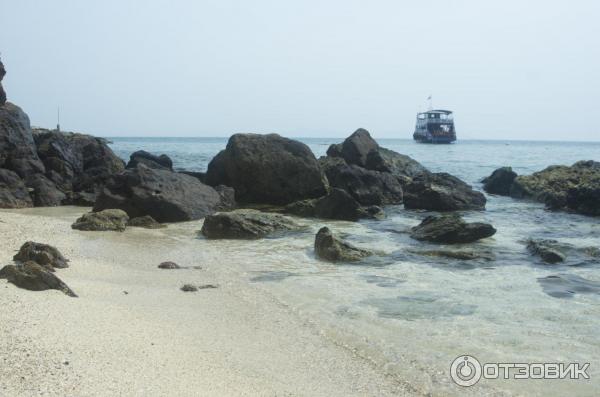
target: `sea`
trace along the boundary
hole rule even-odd
[[[308,227],[307,231],[254,241],[209,242],[198,237],[198,254],[216,249],[232,273],[269,294],[325,337],[369,361],[416,395],[483,395],[600,396],[600,257],[574,255],[558,266],[544,264],[526,250],[526,239],[554,239],[577,248],[600,247],[600,219],[563,212],[549,212],[542,204],[487,194],[486,211],[468,211],[461,213],[467,221],[489,222],[498,230],[494,237],[456,248],[413,241],[407,232],[429,214],[425,211],[405,210],[402,205],[385,207],[386,219],[355,222],[319,220],[303,220]],[[529,174],[554,164],[570,165],[579,160],[600,160],[600,142],[556,142],[460,140],[452,145],[429,145],[401,139],[379,139],[379,145],[410,156],[434,172],[449,172],[482,191],[481,179],[500,166],[511,166],[518,174]],[[170,156],[176,169],[205,171],[210,160],[226,146],[227,138],[109,138],[113,150],[126,161],[133,151],[141,150]],[[355,245],[375,251],[379,254],[357,264],[334,264],[318,261],[313,252],[314,233],[325,225]],[[530,377],[540,378],[539,371],[557,363],[585,366],[589,379],[515,379],[511,364],[527,364]],[[484,370],[498,368],[495,363],[507,364],[495,373],[486,373],[473,387],[457,386],[450,367],[455,359],[463,360],[470,355]],[[480,259],[462,260],[423,255],[423,251],[449,248],[470,250],[483,255]],[[317,157],[324,155],[330,144],[342,142],[342,138],[314,139],[295,138],[308,145]]]

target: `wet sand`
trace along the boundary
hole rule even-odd
[[[31,240],[55,245],[70,261],[70,267],[56,272],[80,297],[71,298],[55,290],[37,292],[25,291],[0,279],[0,396],[48,395],[57,396],[116,396],[284,395],[327,396],[374,395],[415,395],[401,380],[386,376],[370,362],[321,334],[318,329],[258,287],[226,271],[227,266],[217,254],[204,252],[194,239],[202,221],[173,225],[166,229],[152,230],[129,228],[124,232],[84,232],[72,230],[69,225],[87,209],[72,207],[0,211],[0,265],[10,264],[14,253],[26,241]],[[181,292],[180,287],[185,283],[219,285],[214,289],[203,289],[193,293]],[[156,266],[166,259],[191,268],[177,270],[161,270]]]

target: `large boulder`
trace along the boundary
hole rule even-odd
[[[347,262],[357,261],[374,254],[370,251],[358,248],[342,240],[333,234],[330,229],[326,227],[322,227],[318,232],[315,237],[314,247],[316,256],[321,259],[328,261],[336,262],[340,261]]]
[[[331,157],[320,157],[319,162],[326,175],[331,187],[342,189],[346,191],[358,202],[362,205],[381,205],[400,204],[403,200],[402,179],[392,173],[369,170],[360,166],[349,164],[341,158]]]
[[[502,167],[497,169],[488,177],[487,177],[482,181],[484,190],[488,193],[506,196],[510,195],[510,190],[514,180],[518,176],[516,172],[513,171],[511,167]]]
[[[235,210],[237,211],[219,213],[207,216],[204,221],[201,232],[207,239],[259,239],[275,232],[279,232],[299,229],[301,227],[290,218],[280,214],[266,213],[254,210]]]
[[[79,192],[94,197],[98,189],[113,175],[120,172],[124,169],[124,163],[108,146],[104,139],[78,133],[59,132],[54,130],[34,129],[34,137],[38,153],[46,168],[46,175],[59,189],[67,194],[69,198],[68,203],[78,204]]]
[[[127,225],[129,218],[126,212],[119,209],[107,209],[96,212],[91,212],[84,214],[79,218],[76,221],[72,226],[73,229],[87,231],[124,231]]]
[[[14,255],[13,260],[19,262],[23,263],[28,261],[32,261],[37,263],[50,271],[54,271],[57,268],[68,268],[68,261],[60,252],[57,248],[46,244],[29,241],[22,245],[17,254]]]
[[[45,172],[45,168],[36,151],[36,147],[31,130],[28,116],[17,106],[7,101],[3,106],[0,106],[0,168],[4,168],[12,171],[19,175],[20,178],[24,179],[32,175]]]
[[[311,199],[299,201],[291,204],[285,207],[284,211],[288,213],[303,217],[313,217],[317,218],[356,221],[362,218],[372,218],[382,214],[382,210],[378,207],[375,208],[371,207],[366,208],[360,205],[347,191],[337,188],[333,188],[328,195],[317,199]]]
[[[355,164],[362,167],[365,167],[367,163],[367,158],[370,152],[379,150],[379,146],[375,140],[370,135],[368,131],[362,128],[360,128],[342,142],[340,152],[345,161],[350,164]]]
[[[478,222],[470,223],[466,223],[459,215],[451,214],[453,215],[434,216],[430,216],[424,219],[421,224],[412,228],[409,236],[417,240],[450,244],[470,243],[494,235],[497,231],[492,225]]]
[[[515,198],[529,198],[544,203],[551,209],[565,209],[574,211],[585,215],[600,216],[600,162],[591,161],[580,161],[570,166],[552,166],[531,175],[519,176],[515,179],[511,187],[510,195]]]
[[[0,169],[0,208],[17,208],[32,207],[33,203],[28,191],[28,190],[23,181],[15,172],[5,169]]]
[[[154,169],[148,167],[143,164],[139,164],[134,168],[128,169],[111,177],[98,196],[94,206],[94,211],[115,208],[124,210],[132,218],[149,215],[159,222],[176,222],[200,219],[217,211],[226,209],[221,196],[215,189],[202,183],[197,179],[187,175],[166,170]]]
[[[173,171],[173,164],[171,159],[167,155],[163,154],[157,156],[148,152],[143,150],[140,150],[135,152],[130,155],[130,159],[125,168],[135,168],[137,164],[141,163],[151,168],[164,169]]]
[[[425,174],[421,174],[413,179],[413,181],[406,186],[404,192],[404,204],[406,209],[422,209],[434,211],[479,210],[485,210],[486,197],[483,194],[472,189],[472,187],[453,175],[445,173],[429,173]]]
[[[29,187],[34,206],[39,207],[43,207],[58,206],[68,201],[68,196],[56,186],[57,185],[42,174],[35,174],[30,177],[26,178],[26,185]]]
[[[226,185],[234,188],[236,200],[242,203],[249,203],[283,205],[299,200],[319,197],[325,195],[327,191],[327,182],[314,155],[305,144],[274,134],[263,135],[255,134],[235,134],[229,140],[225,150],[221,151],[209,164],[206,176],[206,180],[209,185]]]
[[[46,268],[33,261],[26,262],[13,265],[7,265],[0,270],[0,279],[4,279],[20,288],[35,291],[41,291],[51,289],[59,290],[71,297],[77,297],[77,295],[60,279],[54,274]]]

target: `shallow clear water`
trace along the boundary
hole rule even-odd
[[[233,271],[272,294],[321,330],[324,335],[372,360],[391,374],[409,383],[417,392],[447,395],[470,393],[477,395],[516,394],[525,395],[597,395],[600,388],[600,270],[598,258],[574,255],[563,265],[544,265],[527,253],[523,241],[528,238],[551,238],[580,247],[600,247],[600,219],[546,211],[541,204],[488,195],[487,212],[464,212],[467,220],[481,220],[492,223],[498,231],[494,237],[463,247],[484,254],[485,258],[467,261],[419,255],[418,251],[441,248],[409,239],[406,231],[426,216],[425,212],[405,210],[400,206],[386,208],[387,218],[382,221],[343,222],[337,221],[303,220],[310,227],[306,232],[256,241],[198,241],[199,250],[213,253],[231,266]],[[433,171],[445,171],[456,175],[480,189],[479,180],[498,167],[509,165],[519,173],[531,173],[552,164],[571,164],[579,160],[600,160],[600,143],[467,141],[437,146],[418,144],[408,140],[379,140],[382,146],[411,156]],[[483,362],[590,362],[591,379],[585,381],[483,380],[470,389],[459,388],[449,379],[449,368],[453,359],[462,354],[471,354]],[[226,143],[224,138],[113,138],[112,148],[125,159],[135,150],[142,149],[171,156],[176,167],[201,171]],[[314,234],[325,224],[357,245],[379,251],[381,255],[353,265],[333,265],[316,260],[312,250]],[[318,157],[337,139],[302,139]]]

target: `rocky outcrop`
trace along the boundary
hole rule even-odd
[[[321,259],[333,262],[350,262],[360,260],[373,254],[371,251],[360,249],[342,240],[333,234],[329,228],[323,227],[318,232],[315,237],[314,247],[316,256]]]
[[[515,198],[529,198],[546,204],[550,209],[561,210],[569,210],[586,215],[600,216],[600,162],[591,161],[580,161],[570,166],[551,166],[539,172],[524,176],[518,176],[511,185],[510,195]]]
[[[358,202],[362,205],[380,205],[397,204],[402,203],[403,198],[402,179],[389,172],[384,172],[369,170],[365,168],[345,162],[342,158],[330,157],[320,157],[319,162],[328,180],[331,187],[338,188],[346,191]]]
[[[5,169],[0,169],[0,208],[19,208],[32,207],[33,203],[28,191],[28,190],[23,181],[15,172]]]
[[[545,263],[553,264],[565,261],[567,255],[563,252],[563,248],[559,242],[555,240],[543,239],[533,240],[535,239],[531,239],[527,241],[527,250],[533,255],[539,256]]]
[[[224,204],[221,195],[213,188],[202,183],[197,179],[187,175],[166,170],[154,169],[148,167],[143,164],[139,164],[134,168],[128,169],[110,178],[99,195],[94,206],[94,211],[115,208],[123,210],[132,218],[149,215],[159,222],[178,222],[199,219],[223,209]]]
[[[4,104],[6,101],[6,94],[4,90],[2,85],[2,81],[6,73],[3,63],[0,60],[0,106],[4,105]]]
[[[488,177],[484,178],[483,183],[483,188],[487,193],[506,196],[510,195],[510,190],[514,180],[518,176],[516,172],[513,171],[511,167],[502,167],[497,169]]]
[[[84,134],[61,132],[43,129],[35,129],[33,134],[39,156],[43,162],[46,169],[45,176],[67,195],[66,203],[77,204],[82,197],[87,197],[86,202],[90,200],[89,196],[95,197],[97,190],[113,175],[120,172],[124,169],[124,163],[107,145],[103,139]]]
[[[361,206],[346,190],[335,188],[327,195],[320,198],[300,201],[290,204],[283,210],[288,213],[303,217],[309,217],[352,221],[356,221],[362,218],[375,218],[384,216],[383,211],[380,207],[373,206],[367,207]]]
[[[150,168],[163,169],[173,171],[173,164],[171,159],[167,155],[163,154],[157,156],[148,152],[143,150],[140,150],[135,152],[130,155],[130,159],[125,168],[135,168],[139,163],[144,164]]]
[[[404,194],[404,202],[405,208],[412,209],[422,209],[434,211],[479,210],[485,210],[486,199],[483,194],[472,189],[472,187],[456,177],[446,173],[430,173],[417,176],[405,187]]]
[[[327,183],[316,159],[308,147],[303,143],[273,134],[264,135],[254,134],[235,134],[229,140],[225,150],[221,151],[209,164],[206,176],[207,183],[212,186],[223,185],[233,187],[235,191],[235,197],[238,202],[245,203],[285,205],[298,200],[316,198],[325,195],[327,191]]]
[[[58,188],[55,184],[42,174],[36,174],[26,179],[26,184],[29,188],[32,200],[35,207],[45,207],[58,206],[64,203],[72,202],[65,193]]]
[[[450,244],[470,243],[485,238],[492,236],[496,233],[496,229],[492,225],[478,222],[472,223],[466,223],[459,215],[451,214],[453,215],[434,216],[430,216],[424,219],[419,225],[412,228],[409,236],[417,240]]]
[[[273,233],[299,229],[301,227],[290,218],[279,214],[265,213],[254,210],[238,210],[230,212],[225,212],[207,216],[202,227],[201,232],[207,239],[259,239]]]
[[[85,231],[124,231],[127,225],[129,218],[126,212],[119,209],[107,209],[96,212],[90,212],[83,215],[79,218],[76,221],[72,226],[73,229]]]
[[[71,297],[77,297],[77,295],[60,279],[53,273],[46,268],[33,261],[29,261],[13,265],[7,265],[0,270],[0,279],[4,279],[20,288],[35,291],[41,291],[51,289],[59,290]]]
[[[22,245],[17,254],[13,258],[14,261],[25,263],[24,262],[32,261],[37,263],[48,270],[53,271],[57,268],[68,268],[68,260],[61,254],[59,250],[52,246],[46,244],[29,241]]]
[[[154,229],[165,228],[166,226],[156,221],[153,217],[147,215],[130,219],[127,223],[127,226],[138,227],[149,229]]]

